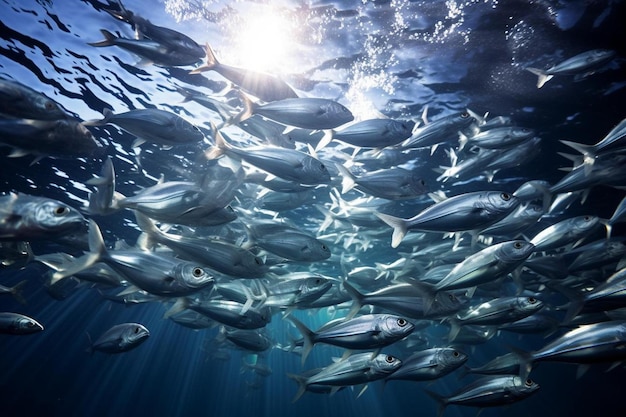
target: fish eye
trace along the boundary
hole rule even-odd
[[[459,357],[460,355],[461,354],[457,351],[453,351],[453,353],[452,353],[454,357]]]
[[[328,250],[328,247],[327,246],[323,244],[321,247],[323,251],[324,249],[324,251]]]
[[[461,118],[467,118],[469,117],[469,113],[467,112],[463,112],[460,114]]]
[[[263,264],[262,260],[258,257],[255,257],[254,259],[256,264],[258,265],[262,265]]]
[[[54,210],[54,214],[57,216],[63,216],[69,213],[69,209],[67,207],[63,206],[59,206]]]
[[[136,334],[140,333],[139,332],[139,327],[135,327],[134,332]]]
[[[523,246],[522,242],[515,242],[514,244],[514,248],[517,249],[521,249]]]
[[[528,301],[531,304],[535,304],[537,302],[536,298],[532,297],[530,297],[529,296]]]
[[[193,269],[192,273],[194,276],[195,277],[199,277],[203,275],[204,271],[203,272],[202,268],[197,267]]]
[[[397,321],[397,324],[401,327],[405,327],[407,325],[407,321],[403,318],[399,318]]]
[[[326,168],[324,164],[320,164],[319,168],[321,171],[325,171],[326,169]]]
[[[29,321],[26,323],[27,327],[35,327],[35,324],[32,322]]]
[[[504,201],[509,201],[511,197],[510,194],[506,193],[501,193],[500,196]]]
[[[534,382],[530,379],[528,379],[525,381],[525,385],[529,387],[533,385]]]
[[[448,296],[451,301],[455,301],[456,298],[455,297],[453,294],[449,294]]]
[[[387,361],[385,362],[392,363],[394,361],[394,357],[389,355],[387,356],[386,356],[385,360]]]
[[[584,216],[583,220],[586,222],[591,221],[591,219],[592,217],[588,215],[586,216]]]
[[[54,105],[52,102],[48,101],[47,100],[44,106],[46,110],[53,110],[55,106]]]
[[[426,183],[423,179],[421,180],[420,181],[420,185],[425,186],[426,184]]]

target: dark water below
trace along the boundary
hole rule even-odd
[[[555,184],[572,163],[556,153],[574,153],[558,140],[595,144],[625,116],[626,76],[624,69],[626,8],[623,1],[401,1],[291,2],[156,1],[138,0],[125,5],[153,23],[181,31],[200,43],[209,42],[222,62],[277,74],[304,96],[337,99],[364,120],[381,113],[388,117],[418,120],[425,105],[432,121],[469,107],[477,113],[509,117],[518,125],[534,129],[542,140],[540,154],[529,163],[500,171],[490,183],[483,176],[464,181],[437,182],[433,168],[451,165],[442,145],[431,157],[428,150],[419,150],[413,163],[432,191],[442,190],[451,195],[480,190],[505,190],[511,192],[528,179],[543,179]],[[64,300],[54,300],[45,289],[47,267],[31,263],[23,269],[0,269],[0,283],[9,286],[28,278],[24,293],[29,303],[22,305],[9,297],[0,297],[0,311],[14,311],[34,317],[46,327],[43,333],[21,337],[0,335],[0,416],[8,416],[316,416],[436,416],[437,405],[422,389],[449,395],[472,380],[453,373],[431,384],[400,381],[374,384],[357,400],[358,389],[346,389],[332,396],[307,393],[292,405],[297,386],[285,375],[330,364],[343,350],[317,345],[303,368],[298,355],[274,348],[258,358],[231,348],[228,361],[212,357],[210,345],[218,329],[192,331],[162,317],[168,306],[158,303],[125,306],[103,299],[97,289],[83,284]],[[96,1],[40,1],[0,1],[0,76],[18,81],[59,102],[68,112],[83,120],[99,119],[105,106],[117,112],[152,107],[171,111],[206,129],[217,116],[197,104],[184,102],[173,86],[184,86],[215,95],[228,85],[217,73],[189,76],[189,67],[140,66],[136,56],[118,47],[96,48],[86,44],[101,40],[100,28],[132,38],[132,29],[101,10],[107,4]],[[605,374],[610,364],[598,364],[577,380],[576,365],[544,363],[531,373],[542,388],[533,396],[510,407],[483,410],[481,416],[625,416],[626,373],[621,366]],[[83,184],[99,172],[103,158],[43,159],[30,166],[33,157],[10,158],[8,148],[0,148],[0,192],[17,191],[59,199],[86,212],[89,187]],[[108,140],[118,177],[117,189],[126,196],[155,183],[162,173],[168,181],[189,179],[189,168],[207,145],[187,146],[167,151],[146,144],[138,158],[132,151],[133,136],[110,126],[91,130],[98,137]],[[330,242],[333,259],[315,266],[290,264],[289,270],[313,270],[334,277],[341,276],[340,255],[357,257],[352,267],[394,262],[412,246],[389,247],[391,228],[363,252]],[[537,90],[536,77],[523,69],[528,66],[545,68],[584,51],[601,48],[616,50],[616,58],[588,77],[558,76]],[[93,337],[122,322],[140,322],[150,329],[151,338],[135,350],[119,355],[87,354],[87,332]],[[510,346],[532,351],[549,341],[542,335],[517,336],[503,333],[481,345],[460,347],[470,355],[469,365],[477,366],[508,351]],[[584,204],[574,203],[561,218],[588,213],[608,219],[625,193],[615,188],[594,186]],[[130,210],[95,218],[110,245],[122,238],[132,245],[139,234]],[[315,234],[324,216],[310,203],[281,215]],[[297,331],[276,313],[267,329],[275,343],[286,344]],[[333,311],[295,311],[295,315],[315,329],[331,319]],[[436,324],[421,333],[427,347],[445,345],[446,326]],[[426,197],[394,205],[392,209],[411,217],[429,202]],[[273,369],[266,378],[242,369],[242,360],[257,360]],[[70,250],[48,242],[31,242],[36,254]],[[477,409],[449,406],[444,416],[474,416]],[[254,196],[242,197],[232,205],[234,209],[254,209]],[[315,203],[330,206],[329,187],[315,191]],[[402,357],[407,351],[394,345],[385,351]],[[347,200],[361,195],[353,190]],[[614,234],[624,235],[619,225]],[[555,305],[567,300],[556,297]]]

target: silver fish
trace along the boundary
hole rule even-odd
[[[254,114],[258,114],[267,118],[286,125],[307,129],[321,130],[326,129],[332,129],[352,121],[354,117],[348,108],[337,102],[332,100],[319,98],[288,98],[266,104],[260,105],[251,101],[248,97],[242,96],[245,109],[228,123],[232,124],[236,124],[250,117]]]
[[[452,372],[462,366],[468,359],[468,355],[456,349],[450,348],[433,348],[417,352],[403,360],[401,367],[387,378],[386,381],[395,380],[425,381],[440,378]]]
[[[103,9],[117,19],[125,22],[131,24],[135,32],[135,36],[138,40],[146,38],[167,46],[172,50],[176,51],[176,55],[188,55],[190,60],[195,58],[194,63],[198,61],[204,57],[204,49],[191,38],[179,32],[172,29],[156,25],[127,9],[122,5],[121,1],[117,1],[120,10]]]
[[[253,307],[245,310],[244,305],[233,301],[216,299],[206,300],[196,299],[186,300],[186,306],[190,309],[202,314],[218,322],[228,326],[240,329],[257,329],[265,327],[271,320],[271,313],[268,307],[258,308]]]
[[[96,351],[112,354],[126,352],[137,347],[141,344],[146,341],[150,334],[149,330],[144,326],[138,323],[122,323],[112,327],[99,337],[87,350],[90,354]]]
[[[405,140],[411,136],[415,123],[402,121],[391,119],[370,119],[357,122],[337,131],[333,131],[332,135],[327,135],[325,140],[319,142],[316,149],[320,149],[327,145],[332,140],[337,140],[357,147],[366,148],[382,148],[395,145]]]
[[[75,209],[59,201],[42,197],[38,197],[25,194],[14,194],[0,195],[0,241],[6,240],[11,241],[26,241],[36,239],[53,239],[82,229],[85,223],[84,217]]]
[[[330,182],[330,175],[325,165],[317,159],[305,153],[292,149],[288,149],[272,147],[260,147],[238,148],[227,143],[220,132],[215,131],[216,146],[207,157],[212,158],[216,158],[224,154],[231,155],[241,159],[255,166],[276,176],[286,180],[301,184],[316,185]]]
[[[204,135],[199,128],[172,112],[152,108],[146,109],[139,109],[117,114],[113,113],[110,109],[106,108],[103,111],[104,118],[100,120],[92,120],[83,123],[87,126],[103,126],[109,124],[113,124],[139,138],[134,142],[133,147],[136,147],[147,141],[168,147],[180,145],[185,145],[197,143],[204,140]]]
[[[586,237],[600,224],[598,216],[585,215],[564,220],[547,227],[533,237],[530,242],[535,246],[535,251],[549,251],[583,239]]]
[[[161,243],[172,249],[180,258],[200,263],[235,278],[261,278],[267,270],[263,259],[255,255],[251,252],[241,247],[221,240],[192,237],[188,237],[166,233],[157,228],[151,221],[141,214],[136,213],[137,222],[143,232],[148,235],[149,240]],[[146,244],[151,247],[151,242]]]
[[[103,143],[97,141],[83,123],[70,119],[48,120],[9,119],[0,121],[0,146],[4,145],[14,149],[10,157],[18,157],[30,154],[35,155],[39,159],[46,157],[73,159],[77,157],[99,157],[105,152],[106,148]]]
[[[16,81],[0,78],[0,112],[6,116],[22,119],[50,120],[65,119],[67,115],[60,105],[43,94],[31,88]]]
[[[528,139],[532,138],[535,134],[534,130],[522,127],[507,126],[503,127],[499,127],[484,131],[469,137],[461,133],[459,140],[459,150],[463,149],[467,146],[471,147],[476,146],[486,149],[498,149],[505,148],[516,145]]]
[[[494,191],[476,192],[461,194],[441,201],[427,208],[413,217],[408,219],[399,218],[381,213],[375,213],[378,217],[393,228],[392,247],[397,247],[409,230],[433,231],[442,232],[453,232],[475,230],[488,226],[502,219],[512,212],[520,203],[519,199],[506,192]]]
[[[26,301],[23,296],[22,291],[28,280],[23,280],[11,287],[7,287],[0,284],[0,295],[8,294],[14,297],[16,301],[20,302],[22,304],[26,304]]]
[[[422,176],[416,171],[411,171],[400,168],[394,168],[366,173],[358,177],[354,176],[350,171],[340,164],[335,164],[342,175],[342,193],[345,193],[356,186],[362,191],[373,196],[392,200],[413,199],[428,192],[428,189]]]
[[[89,229],[89,236],[90,252],[69,265],[60,267],[58,271],[53,274],[53,282],[85,270],[100,261],[104,262],[134,285],[152,294],[170,297],[176,297],[191,294],[214,284],[214,279],[211,272],[198,264],[158,254],[136,250],[125,250],[107,251],[101,233],[95,221],[90,220]]]
[[[301,397],[304,392],[314,385],[332,386],[337,388],[331,391],[331,396],[340,386],[356,385],[384,378],[398,369],[401,365],[401,361],[393,356],[381,354],[372,357],[372,353],[363,353],[353,355],[345,359],[330,365],[326,367],[321,371],[313,376],[305,377],[298,375],[288,374],[288,376],[296,381],[299,385],[299,389],[292,402],[294,402]]]
[[[43,326],[33,319],[27,316],[18,313],[0,312],[0,333],[4,334],[21,335],[31,334],[39,332],[43,330]]]
[[[524,68],[528,71],[538,76],[537,88],[541,88],[544,84],[556,75],[563,75],[585,73],[592,69],[604,64],[613,58],[616,53],[612,50],[596,49],[581,53],[549,68],[545,70],[531,67]]]
[[[488,247],[468,257],[462,262],[456,265],[443,279],[433,286],[434,291],[468,288],[494,281],[499,278],[504,276],[511,272],[521,265],[533,252],[535,248],[533,244],[522,240],[502,242]]]
[[[480,304],[476,306],[472,306],[465,310],[461,311],[449,319],[451,327],[449,336],[449,340],[454,340],[459,330],[461,325],[472,324],[489,325],[513,322],[533,314],[542,308],[545,303],[533,297],[501,297]]]
[[[540,389],[538,384],[529,379],[524,380],[518,376],[487,376],[473,382],[449,397],[445,397],[427,390],[424,391],[437,401],[439,405],[438,412],[438,417],[442,416],[447,406],[451,404],[478,407],[489,407],[510,404],[526,398]]]
[[[253,330],[232,329],[228,329],[224,326],[221,326],[219,331],[218,338],[223,338],[228,340],[241,349],[253,352],[262,352],[271,349],[272,343],[268,336],[261,331]]]
[[[309,234],[287,226],[276,224],[265,224],[261,223],[247,225],[250,235],[250,245],[256,245],[274,254],[293,261],[312,262],[328,259],[331,255],[331,251],[326,244]]]
[[[414,330],[414,325],[402,317],[385,314],[368,314],[349,319],[336,322],[329,326],[328,324],[316,331],[312,331],[296,318],[289,315],[288,319],[296,326],[303,336],[304,342],[302,353],[302,361],[303,365],[315,343],[324,343],[349,349],[368,349],[384,347],[404,338]]]
[[[478,120],[467,111],[456,113],[446,116],[413,129],[412,136],[401,144],[401,149],[431,147],[431,155],[439,144],[453,139],[457,136],[459,131],[467,128]]]
[[[166,67],[192,65],[198,62],[201,58],[195,52],[180,48],[180,45],[175,45],[147,39],[131,39],[117,36],[105,29],[100,29],[101,32],[105,39],[101,41],[89,43],[88,44],[95,47],[100,47],[117,46],[127,50],[141,57],[143,61]]]
[[[217,59],[211,47],[206,43],[205,50],[206,60],[205,64],[191,71],[190,74],[197,74],[207,71],[216,71],[225,78],[231,81],[247,92],[266,102],[270,102],[298,97],[294,90],[286,83],[279,78],[273,75],[231,66],[220,63]]]

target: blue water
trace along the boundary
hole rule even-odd
[[[304,96],[334,99],[349,107],[360,120],[382,113],[387,117],[418,120],[425,106],[432,121],[469,107],[476,113],[510,117],[519,125],[535,129],[542,139],[540,155],[529,163],[500,171],[491,183],[481,176],[467,181],[438,183],[433,168],[451,165],[442,145],[431,157],[427,149],[416,152],[413,166],[423,175],[431,191],[444,190],[449,195],[488,189],[513,191],[525,181],[539,178],[555,184],[572,164],[556,152],[574,153],[558,140],[595,144],[625,116],[623,107],[626,97],[624,1],[396,1],[294,2],[139,0],[126,3],[126,7],[156,24],[178,30],[201,43],[209,42],[223,63],[277,74]],[[158,302],[126,306],[104,300],[97,289],[85,282],[63,300],[55,300],[46,292],[47,268],[34,262],[21,269],[1,268],[0,283],[9,286],[27,278],[25,306],[8,297],[0,297],[0,311],[14,311],[34,317],[46,327],[42,333],[28,336],[0,336],[0,415],[5,416],[306,416],[435,416],[437,407],[423,388],[449,395],[472,380],[453,373],[431,384],[400,381],[374,384],[358,399],[358,388],[344,390],[332,396],[308,393],[292,404],[297,387],[286,375],[330,364],[343,350],[317,345],[303,368],[298,355],[275,348],[258,358],[232,348],[226,361],[212,356],[210,344],[218,329],[193,331],[161,317],[168,307]],[[118,47],[96,48],[86,44],[102,40],[101,28],[131,38],[132,29],[101,10],[107,4],[96,1],[39,1],[1,1],[0,6],[0,76],[21,82],[57,101],[69,112],[82,120],[99,119],[105,106],[117,112],[143,108],[167,109],[206,129],[217,116],[193,102],[183,103],[174,86],[190,87],[208,94],[217,94],[229,85],[216,73],[188,76],[189,67],[167,68],[137,64],[140,58]],[[576,380],[576,365],[545,363],[530,376],[542,386],[538,393],[516,405],[483,410],[482,416],[543,416],[624,415],[625,372],[621,367],[604,374],[609,364],[596,365]],[[31,165],[32,157],[8,158],[9,149],[0,148],[0,193],[16,191],[58,199],[86,212],[89,187],[83,184],[99,172],[102,158],[57,159],[45,158]],[[118,190],[125,196],[155,184],[162,173],[168,181],[188,179],[187,168],[208,145],[188,146],[167,151],[145,144],[138,156],[131,150],[133,136],[109,126],[93,129],[93,134],[109,141],[107,153],[114,158]],[[545,68],[584,51],[599,48],[616,50],[618,56],[590,77],[559,76],[537,90],[535,76],[523,69],[528,66]],[[391,249],[389,228],[363,252],[328,239],[334,258],[313,268],[332,277],[340,276],[339,255],[356,255],[355,267],[394,262],[409,246]],[[150,329],[151,337],[135,350],[119,355],[87,354],[88,334],[94,337],[121,322],[140,322]],[[482,345],[461,347],[470,355],[469,365],[476,366],[507,352],[510,346],[531,350],[546,344],[545,336],[500,334]],[[593,187],[584,205],[575,202],[566,216],[590,213],[608,219],[625,193],[616,188]],[[110,245],[121,238],[132,245],[139,234],[130,210],[95,218]],[[324,217],[311,203],[280,215],[316,234]],[[276,313],[267,328],[275,344],[287,344],[298,332]],[[315,329],[334,317],[332,309],[292,313]],[[445,345],[446,326],[436,324],[421,333],[427,347]],[[392,206],[408,218],[430,203],[426,197]],[[242,361],[256,360],[272,368],[272,374],[264,378],[241,368]],[[35,254],[78,250],[43,242],[32,242]],[[449,406],[444,416],[474,416],[477,409]],[[329,187],[315,192],[315,203],[330,205]],[[254,209],[254,199],[242,197],[232,205],[236,209]],[[407,353],[394,345],[384,351],[400,356]],[[293,264],[289,270],[307,270],[313,266]],[[360,196],[355,190],[346,199]]]

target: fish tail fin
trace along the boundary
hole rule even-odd
[[[286,318],[291,321],[298,330],[299,330],[303,337],[303,343],[304,341],[302,352],[302,366],[305,362],[314,345],[313,339],[316,334],[311,330],[304,324],[294,317],[290,316]]]
[[[137,224],[143,233],[138,240],[138,246],[144,249],[150,249],[154,248],[156,244],[163,235],[164,234],[156,225],[152,219],[136,210],[134,212]]]
[[[596,157],[593,145],[586,145],[570,141],[560,140],[561,143],[572,148],[583,155],[583,162],[585,175],[589,175],[593,167]]]
[[[203,72],[214,70],[220,64],[215,55],[214,52],[207,42],[204,47],[205,51],[205,63],[194,70],[190,71],[190,74],[199,74]]]
[[[106,47],[115,45],[118,38],[112,33],[107,30],[101,28],[101,32],[105,38],[104,40],[98,42],[88,43],[88,45],[96,47]]]
[[[216,159],[222,156],[230,149],[230,145],[226,142],[223,136],[219,131],[215,125],[211,122],[211,130],[215,141],[215,145],[213,148],[209,149],[205,152],[207,159]]]
[[[88,209],[90,214],[94,215],[104,215],[109,214],[113,211],[118,209],[117,203],[121,194],[115,192],[115,173],[113,164],[111,159],[109,156],[105,161],[100,173],[100,175],[85,182],[86,184],[96,186],[96,191],[89,194],[89,204]],[[106,201],[102,201],[101,196],[106,196],[110,192],[109,188],[112,188],[111,198],[105,197]]]
[[[80,272],[92,266],[101,260],[106,253],[106,249],[101,232],[97,224],[93,220],[89,220],[89,244],[90,252],[83,256],[73,261],[69,264],[59,266],[59,269],[52,275],[51,284],[53,284],[59,280],[70,276]]]
[[[18,283],[12,287],[10,288],[10,292],[15,299],[20,303],[24,305],[26,305],[27,304],[22,292],[25,285],[28,281],[29,280],[23,280]]]
[[[543,70],[531,67],[527,67],[526,70],[532,73],[537,76],[538,76],[537,87],[538,88],[540,88],[548,81],[553,78],[553,75],[549,75],[544,71]]]
[[[287,373],[287,377],[294,380],[298,383],[298,391],[292,400],[292,403],[294,403],[305,393],[307,384],[307,378],[300,375],[295,374]]]
[[[459,321],[453,317],[449,319],[450,329],[450,331],[448,337],[448,343],[451,343],[457,337],[459,332],[461,328],[461,326]]]
[[[239,95],[243,105],[243,110],[238,114],[234,116],[227,121],[224,122],[224,125],[235,125],[249,118],[253,115],[255,111],[258,106],[250,97],[243,92],[239,90]]]
[[[352,298],[353,302],[352,306],[346,318],[347,319],[353,318],[358,312],[362,308],[364,296],[354,287],[345,279],[342,283],[344,288],[348,293],[351,298]]]
[[[461,132],[459,132],[459,146],[458,151],[462,151],[468,142],[469,141],[469,137]],[[454,167],[454,162],[453,165]]]
[[[166,319],[188,308],[189,304],[189,302],[187,298],[183,297],[179,297],[172,306],[172,307],[165,312],[163,318]]]
[[[320,140],[316,146],[315,148],[316,152],[325,147],[332,141],[334,133],[334,130],[330,129],[324,131],[324,135]]]
[[[507,345],[508,349],[516,356],[519,362],[519,375],[522,380],[526,380],[532,370],[533,364],[533,356],[531,353],[510,345]]]
[[[101,119],[94,119],[82,122],[83,127],[84,126],[103,126],[109,123],[114,114],[111,109],[107,108],[104,108],[102,112],[104,117]]]
[[[437,416],[437,417],[441,417],[444,414],[446,406],[448,405],[448,400],[447,402],[446,398],[439,394],[434,392],[427,389],[423,389],[425,390],[423,391],[436,401],[438,405]]]
[[[375,212],[374,214],[384,222],[393,228],[392,241],[391,245],[393,248],[397,248],[408,231],[407,227],[407,223],[405,219],[396,217],[383,213]]]
[[[354,175],[346,168],[340,163],[335,163],[336,166],[342,176],[342,189],[341,193],[344,194],[352,189],[356,184],[356,179]]]

